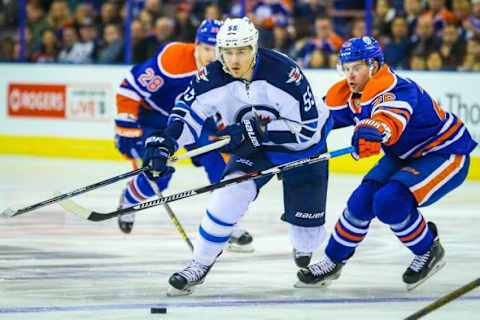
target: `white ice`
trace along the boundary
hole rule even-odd
[[[51,205],[17,217],[0,220],[0,319],[130,319],[376,319],[402,319],[442,296],[475,279],[480,277],[479,231],[480,223],[480,182],[469,181],[436,204],[422,210],[427,218],[437,223],[442,243],[446,250],[447,266],[413,292],[407,292],[400,277],[413,257],[384,225],[375,220],[368,236],[344,269],[341,278],[325,289],[294,289],[297,269],[293,262],[286,224],[279,220],[283,209],[281,184],[275,179],[262,192],[240,225],[253,233],[256,251],[252,254],[224,253],[215,265],[203,285],[198,287],[192,296],[171,298],[165,297],[168,277],[185,266],[191,256],[190,250],[178,233],[162,207],[149,209],[138,214],[132,235],[121,235],[115,219],[104,222],[89,222],[65,212],[57,205]],[[0,210],[10,207],[20,208],[50,198],[55,191],[65,192],[130,170],[128,163],[11,156],[2,155],[0,159]],[[360,181],[361,176],[331,174],[327,210],[327,229],[331,230],[344,206],[349,194]],[[480,319],[480,287],[428,315],[424,319]],[[171,203],[172,207],[189,236],[193,238],[209,195],[203,195]],[[110,211],[116,208],[123,182],[74,198],[82,205],[100,211]],[[207,181],[202,169],[179,165],[166,195],[204,185]],[[167,307],[167,314],[149,314],[152,306]],[[323,247],[314,256],[315,261],[322,255]]]

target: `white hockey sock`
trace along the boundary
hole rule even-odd
[[[315,227],[304,227],[292,225],[290,223],[289,233],[289,237],[292,244],[293,248],[300,252],[314,252],[323,242],[326,238],[326,230],[324,225]]]
[[[257,190],[254,181],[247,181],[242,183],[237,184],[224,188],[215,190],[210,199],[209,204],[202,220],[195,242],[193,259],[198,262],[205,265],[211,265],[215,260],[217,256],[223,249],[231,234],[235,225],[246,212],[250,203],[256,198]],[[237,176],[242,173],[237,173],[224,177],[227,179]]]

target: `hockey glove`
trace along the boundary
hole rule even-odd
[[[357,123],[355,127],[353,136],[352,137],[352,145],[355,150],[352,154],[352,157],[356,160],[374,155],[379,154],[381,150],[381,144],[387,141],[390,137],[390,131],[389,127],[382,122],[369,119],[364,119]]]
[[[151,171],[147,171],[147,176],[151,179],[171,174],[175,171],[173,167],[168,167],[167,162],[170,156],[174,154],[178,147],[176,141],[172,138],[164,134],[163,131],[155,131],[145,140],[145,152],[143,156],[143,166],[149,166]]]
[[[242,122],[230,125],[221,130],[216,133],[217,136],[223,136],[227,135],[231,137],[230,143],[220,149],[221,152],[233,154],[242,157],[247,156],[260,148],[265,141],[267,141],[267,137],[260,127],[260,123],[253,119],[251,120],[243,120]]]
[[[131,150],[134,149],[138,152],[141,148],[143,131],[142,130],[136,121],[136,119],[124,114],[119,116],[119,118],[115,119],[115,146],[119,152],[123,154],[129,158],[133,158],[135,157],[131,154]]]

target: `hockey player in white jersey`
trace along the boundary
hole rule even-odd
[[[160,174],[168,172],[166,161],[177,149],[198,139],[205,119],[216,113],[220,114],[226,127],[217,133],[218,136],[230,135],[232,141],[221,150],[232,155],[223,176],[228,179],[245,173],[312,156],[326,151],[326,137],[332,125],[327,108],[317,106],[308,81],[295,63],[287,57],[273,50],[258,48],[258,32],[248,18],[238,19],[227,19],[218,32],[216,48],[219,60],[198,71],[196,77],[173,108],[166,131],[151,134],[145,144],[144,164]],[[258,196],[259,191],[271,178],[251,180],[213,191],[196,236],[192,261],[185,269],[172,275],[168,281],[171,286],[168,295],[182,295],[190,293],[193,286],[201,283],[224,248],[233,228],[246,212],[250,203]],[[320,162],[284,172],[282,176],[284,204],[283,220],[289,223],[289,233],[297,265],[308,265],[312,252],[317,249],[325,237],[325,208],[328,174],[328,162]]]

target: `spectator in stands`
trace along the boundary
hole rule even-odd
[[[330,18],[326,17],[317,17],[315,20],[315,37],[310,40],[302,47],[298,53],[297,58],[297,63],[302,67],[306,67],[310,65],[310,61],[312,53],[316,50],[319,50],[323,53],[327,55],[338,51],[344,41],[333,31],[332,26],[332,22]]]
[[[439,50],[441,41],[434,33],[434,25],[433,18],[428,15],[424,15],[419,18],[418,22],[416,34],[412,38],[412,46],[411,53],[413,54],[426,56],[433,51]]]
[[[32,54],[32,61],[35,62],[42,62],[40,63],[49,62],[55,62],[58,51],[57,40],[54,29],[49,28],[44,31],[42,35],[42,43],[39,49],[35,50]]]
[[[300,0],[295,2],[293,12],[294,19],[300,19],[298,18],[309,20],[314,25],[315,18],[319,16],[327,16],[327,0]]]
[[[338,60],[338,55],[337,53],[333,53],[328,56],[328,67],[332,69],[337,69],[339,58]]]
[[[477,41],[472,39],[467,41],[467,53],[464,60],[463,64],[460,66],[459,70],[466,71],[480,71],[480,43]]]
[[[362,37],[366,35],[366,23],[364,18],[356,18],[353,22],[351,34],[351,37]]]
[[[144,10],[148,11],[152,16],[153,17],[152,21],[153,21],[162,16],[166,14],[163,10],[162,4],[162,0],[145,0],[145,5]]]
[[[403,5],[407,20],[408,26],[408,32],[409,36],[410,36],[414,35],[417,27],[418,18],[422,12],[422,0],[403,0]]]
[[[274,39],[272,48],[289,56],[293,56],[294,53],[293,42],[291,38],[286,25],[276,25],[273,29],[273,33]]]
[[[100,49],[97,61],[99,63],[119,63],[124,62],[124,43],[121,30],[119,25],[111,23],[106,25],[104,29],[103,38],[104,46]]]
[[[221,9],[217,3],[211,3],[207,5],[204,10],[204,19],[208,19],[221,20],[223,19],[223,14]]]
[[[436,71],[441,70],[443,66],[441,54],[437,51],[432,51],[427,57],[425,62],[427,70]]]
[[[133,55],[133,61],[136,63],[142,62],[148,59],[153,56],[158,49],[160,45],[164,43],[172,40],[174,36],[174,22],[171,18],[165,17],[161,17],[156,20],[155,25],[154,33],[150,35],[139,41],[139,42],[135,48]]]
[[[92,4],[87,2],[82,2],[77,5],[74,15],[73,19],[74,21],[74,25],[78,28],[80,24],[80,22],[86,20],[84,19],[89,19],[93,21],[95,20],[95,12]]]
[[[154,26],[154,19],[152,14],[148,10],[144,9],[142,10],[141,10],[138,17],[141,22],[146,30],[147,30],[147,34],[153,34],[154,32],[153,28]]]
[[[472,0],[472,13],[471,17],[463,22],[463,26],[467,32],[467,38],[470,39],[480,40],[480,0]]]
[[[13,38],[11,37],[5,37],[0,43],[0,62],[15,62],[16,58],[15,59],[14,52],[15,42]]]
[[[464,39],[459,36],[459,31],[457,27],[453,24],[449,24],[444,27],[442,33],[440,52],[442,59],[444,69],[452,70],[456,70],[462,63],[465,57],[466,53],[466,43]]]
[[[74,45],[74,49],[76,58],[79,62],[77,63],[92,63],[95,61],[97,54],[99,45],[98,42],[98,31],[94,23],[89,17],[80,22],[79,30],[80,38],[80,42]]]
[[[429,10],[425,12],[422,16],[428,16],[432,17],[434,24],[434,31],[437,36],[441,35],[442,30],[446,24],[452,24],[456,21],[452,12],[446,8],[446,0],[428,0],[428,4]]]
[[[469,19],[471,14],[471,5],[469,0],[456,0],[452,2],[452,10],[456,24],[461,26],[463,22],[463,21]]]
[[[294,20],[294,24],[291,32],[289,31],[294,42],[293,51],[291,57],[297,59],[300,51],[303,47],[310,39],[312,35],[312,29],[309,20],[299,18]]]
[[[52,28],[56,34],[57,37],[60,37],[63,27],[73,24],[73,20],[71,16],[69,8],[67,4],[64,0],[54,0],[48,12],[47,20],[49,24],[50,28]]]
[[[385,62],[390,66],[396,68],[408,68],[408,59],[410,47],[411,45],[410,38],[408,35],[408,26],[406,18],[398,16],[393,19],[391,27],[392,36],[388,40],[384,46],[384,54]]]
[[[42,39],[42,35],[45,30],[49,28],[49,24],[45,18],[45,14],[42,7],[35,3],[28,3],[26,6],[27,25],[30,27],[32,34],[32,46],[36,49],[41,46]]]
[[[72,26],[68,26],[63,29],[62,36],[62,48],[59,53],[57,57],[57,61],[63,63],[83,63],[83,59],[79,59],[78,53],[73,50],[75,45],[79,40],[79,36],[77,30]]]
[[[391,23],[396,15],[396,11],[389,0],[378,0],[376,4],[375,10],[375,14],[373,18],[373,33],[376,39],[383,43],[385,39],[391,35]]]
[[[259,36],[262,46],[269,47],[273,47],[273,29],[275,25],[286,25],[289,23],[293,8],[291,1],[287,0],[260,0],[253,5],[252,12],[252,17],[254,24],[258,26],[259,32]]]
[[[131,44],[132,48],[135,48],[140,41],[147,36],[147,31],[144,27],[144,26],[139,19],[133,19],[131,23],[130,28]]]
[[[426,65],[425,63],[425,59],[423,55],[419,55],[413,54],[410,59],[409,64],[411,70],[417,70],[417,71],[421,70],[425,70]]]
[[[100,34],[103,34],[104,28],[109,24],[117,24],[121,23],[121,21],[119,13],[119,8],[116,3],[112,1],[109,1],[102,4],[100,13],[101,23],[99,30]]]
[[[317,49],[317,50],[312,51],[309,63],[308,68],[322,68],[325,66],[326,62],[325,54],[320,50]]]
[[[190,16],[190,6],[187,2],[182,2],[176,6],[175,17],[175,24],[174,35],[176,41],[187,42],[194,42],[196,33],[197,26],[195,26]]]

